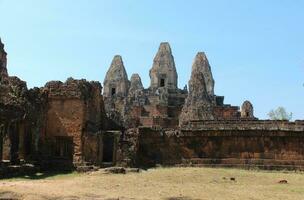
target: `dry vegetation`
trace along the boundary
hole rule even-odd
[[[141,199],[150,200],[155,200],[159,199],[164,200],[224,200],[228,199],[241,200],[256,200],[260,199],[275,200],[297,200],[304,199],[304,174],[291,172],[288,173],[280,172],[251,171],[232,169],[187,168],[160,168],[147,170],[141,173],[115,174],[106,174],[102,171],[86,174],[76,174],[76,173],[61,175],[38,175],[33,177],[13,179],[0,180],[0,197],[24,199],[94,199],[113,199],[128,200],[132,199],[137,200]],[[287,180],[289,184],[278,184],[281,179]],[[235,181],[229,180],[235,177]]]

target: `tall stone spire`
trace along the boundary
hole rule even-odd
[[[0,83],[4,78],[8,77],[7,68],[7,54],[4,49],[4,45],[1,40],[1,37],[0,39]]]
[[[208,61],[204,53],[198,53],[195,58],[193,63],[191,77],[189,83],[189,93],[187,97],[183,108],[180,117],[180,124],[184,124],[189,121],[194,120],[214,120],[213,110],[214,102],[209,94],[211,91],[213,96],[213,89],[214,83]]]
[[[117,96],[126,97],[128,93],[130,83],[129,82],[126,70],[125,69],[122,59],[123,58],[119,55],[115,55],[113,59],[110,67],[106,75],[104,82],[104,96],[107,97]]]
[[[213,78],[211,68],[208,60],[204,52],[198,52],[195,59],[195,65],[198,69],[199,71],[200,69],[204,77],[205,81],[206,88],[208,95],[213,96],[214,94],[214,87],[215,83]]]
[[[150,71],[151,84],[150,87],[152,90],[156,90],[160,87],[165,87],[169,89],[177,89],[178,76],[177,73],[174,60],[171,49],[169,43],[165,42],[164,42],[160,44],[158,51],[154,59],[152,68]]]

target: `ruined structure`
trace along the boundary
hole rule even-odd
[[[40,88],[27,89],[26,83],[15,77],[10,77],[7,72],[7,61],[4,46],[0,41],[0,160],[4,160],[0,166],[0,177],[6,165],[22,163],[34,163],[42,168],[58,169],[58,167],[83,169],[95,166],[99,167],[113,165],[152,167],[157,164],[185,166],[207,166],[260,167],[268,169],[304,169],[304,121],[289,122],[285,121],[257,120],[254,115],[253,105],[248,101],[244,102],[241,108],[224,103],[224,97],[216,95],[214,91],[215,84],[209,62],[205,53],[199,52],[194,58],[189,86],[182,89],[178,88],[178,76],[171,47],[168,43],[161,43],[152,64],[150,72],[150,87],[144,88],[139,74],[133,74],[129,80],[121,55],[115,56],[105,77],[103,88],[99,82],[73,79],[69,78],[66,82],[52,81]]]
[[[187,89],[180,90],[177,86],[177,73],[174,60],[170,46],[168,43],[161,43],[157,53],[154,59],[152,67],[150,71],[151,84],[149,88],[144,88],[141,82],[141,79],[138,74],[132,75],[130,88],[127,92],[127,95],[124,97],[120,95],[114,95],[110,98],[106,98],[105,105],[107,112],[117,113],[113,117],[120,119],[120,123],[125,129],[138,127],[139,126],[150,126],[173,127],[177,127],[178,123],[178,118],[187,95]],[[106,76],[105,83],[111,82],[115,80],[109,76]],[[120,72],[116,70],[116,74],[111,77],[118,77]],[[124,82],[128,82],[126,75],[124,78]],[[113,67],[112,63],[109,72]],[[126,71],[123,67],[122,71]],[[117,84],[121,84],[119,81]]]
[[[0,163],[0,177],[8,171],[16,170],[25,171],[19,167],[7,168],[10,164],[17,164],[26,162],[35,163],[44,169],[74,168],[72,167],[82,168],[93,165],[102,165],[105,163],[115,164],[116,158],[116,151],[121,133],[120,130],[109,131],[112,122],[107,120],[102,93],[102,85],[98,82],[89,82],[85,80],[76,80],[69,78],[66,82],[54,81],[47,83],[44,87],[40,88],[27,89],[26,83],[15,77],[8,76],[6,68],[6,54],[1,43],[1,57],[0,112],[0,160],[5,161]]]

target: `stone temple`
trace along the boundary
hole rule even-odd
[[[255,117],[253,105],[249,101],[245,101],[241,106],[233,106],[224,103],[224,97],[215,94],[214,89],[215,85],[210,64],[205,53],[199,51],[194,57],[191,76],[187,87],[180,89],[178,85],[178,75],[172,51],[168,42],[161,43],[155,56],[149,73],[150,77],[150,87],[144,88],[139,74],[134,74],[129,78],[121,56],[116,54],[111,63],[102,85],[97,81],[76,80],[71,77],[64,82],[52,81],[46,83],[44,87],[28,89],[25,82],[16,77],[9,76],[7,69],[7,55],[4,49],[4,45],[0,43],[0,176],[4,176],[8,173],[14,171],[24,171],[24,166],[30,165],[41,170],[64,168],[69,169],[88,170],[96,167],[117,166],[123,166],[152,167],[156,165],[177,166],[189,166],[258,167],[266,169],[304,169],[304,121],[298,120],[293,122],[285,121],[260,120]]]

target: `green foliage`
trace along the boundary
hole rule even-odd
[[[268,114],[269,118],[272,120],[291,120],[292,118],[293,113],[292,115],[292,113],[288,113],[284,107],[279,107],[275,110],[271,110]]]

